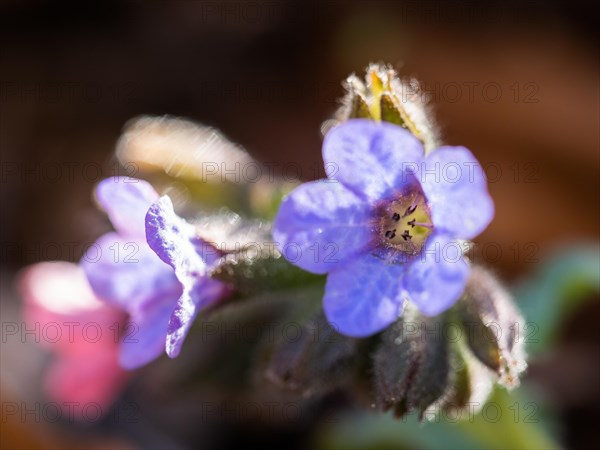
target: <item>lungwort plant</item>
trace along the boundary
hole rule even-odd
[[[402,81],[388,66],[370,65],[364,82],[353,75],[345,81],[346,94],[334,119],[325,123],[322,153],[327,178],[298,184],[268,174],[251,179],[219,177],[223,160],[241,170],[249,164],[261,168],[243,150],[225,140],[220,133],[174,118],[141,118],[129,124],[116,152],[124,165],[134,161],[154,182],[156,189],[140,178],[112,177],[97,185],[96,198],[115,230],[99,237],[80,262],[95,296],[129,319],[131,326],[116,349],[121,366],[130,370],[149,364],[165,353],[173,359],[190,348],[216,344],[202,340],[196,330],[236,330],[237,342],[225,345],[219,337],[220,361],[229,363],[245,386],[260,389],[269,386],[285,395],[314,400],[340,390],[368,407],[375,406],[401,416],[414,410],[423,418],[437,411],[469,409],[475,401],[481,405],[496,383],[512,389],[526,367],[522,335],[522,319],[508,292],[487,268],[472,264],[466,255],[471,242],[494,218],[494,207],[484,173],[473,152],[464,147],[441,145],[425,100],[412,80]],[[176,208],[186,220],[175,213],[171,195],[158,195],[175,180],[184,185],[190,197],[214,208],[199,213],[190,207]]]

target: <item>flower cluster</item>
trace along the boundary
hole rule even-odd
[[[460,409],[495,382],[514,387],[526,366],[522,345],[514,332],[483,339],[495,324],[507,330],[522,321],[508,293],[484,268],[472,267],[464,255],[470,241],[486,229],[494,215],[494,206],[481,165],[468,149],[458,146],[440,146],[427,115],[419,106],[401,101],[405,86],[388,67],[370,65],[365,84],[354,76],[347,79],[345,105],[325,129],[322,152],[327,178],[298,185],[284,196],[283,183],[274,182],[260,203],[250,199],[258,193],[241,183],[237,188],[251,192],[241,201],[253,217],[242,217],[225,208],[190,223],[177,215],[169,196],[160,196],[146,180],[118,176],[103,180],[96,188],[96,199],[115,229],[99,237],[79,262],[36,267],[25,273],[21,289],[32,311],[31,320],[50,320],[53,308],[83,294],[87,304],[68,311],[68,317],[89,317],[92,313],[104,322],[114,319],[128,331],[119,341],[105,342],[93,349],[82,343],[59,347],[49,389],[58,397],[72,391],[84,397],[92,392],[82,387],[87,379],[107,398],[115,397],[127,376],[122,369],[136,369],[165,354],[176,358],[199,313],[214,309],[216,318],[246,321],[250,329],[257,328],[258,340],[244,338],[236,343],[242,363],[252,361],[258,381],[266,379],[308,395],[347,385],[370,386],[377,406],[403,416],[408,410]],[[292,341],[268,334],[265,324],[269,319],[296,325],[301,335]],[[460,331],[475,323],[476,332],[458,343],[426,333],[428,327],[445,331],[455,324]],[[172,142],[189,141],[196,131],[190,121],[182,128],[161,117],[157,134],[183,132]],[[38,289],[48,280],[71,280],[75,289]],[[145,142],[152,142],[152,119],[143,119]],[[220,153],[214,158],[223,158],[222,147],[209,144],[200,154]],[[133,141],[134,125],[121,147]],[[210,197],[220,204],[222,191]],[[209,189],[226,190],[213,182]],[[234,295],[235,301],[222,301]]]

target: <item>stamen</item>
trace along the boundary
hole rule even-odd
[[[395,212],[392,217],[393,220],[397,222],[398,221],[400,220],[401,216],[396,212]]]
[[[412,238],[408,230],[405,230],[401,236],[405,241],[407,240],[411,240]]]
[[[407,222],[407,224],[414,228],[416,226],[425,227],[423,228],[433,229],[433,225],[428,223],[418,222],[416,222],[416,218],[412,220]]]
[[[391,230],[386,231],[385,236],[389,239],[393,239],[396,235],[396,229],[393,229],[393,231]]]
[[[417,208],[417,204],[415,204],[408,207],[403,215],[403,217],[405,217],[414,213]]]

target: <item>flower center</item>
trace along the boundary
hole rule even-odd
[[[433,230],[433,226],[429,209],[425,196],[420,189],[414,189],[402,195],[398,198],[383,206],[381,210],[380,221],[380,236],[382,244],[387,247],[391,247],[410,255],[414,255],[420,252],[429,236]]]

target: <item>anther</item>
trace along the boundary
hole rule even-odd
[[[403,216],[404,217],[405,217],[414,213],[417,208],[417,207],[416,203],[415,205],[409,206],[406,210]]]
[[[392,217],[393,220],[397,222],[398,221],[399,221],[401,217],[400,214],[396,213],[394,213]]]
[[[386,231],[385,236],[389,239],[393,239],[396,235],[396,229],[392,230],[390,230]]]
[[[407,224],[414,228],[416,226],[425,227],[423,228],[433,229],[433,228],[432,224],[420,222],[416,222],[416,218],[412,220],[407,222]]]
[[[407,240],[411,240],[412,238],[412,236],[410,235],[408,230],[405,230],[401,236],[405,241]]]

